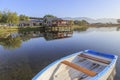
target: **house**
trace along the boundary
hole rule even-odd
[[[27,21],[21,21],[19,22],[19,26],[23,27],[24,26],[39,26],[39,27],[43,25],[43,18],[29,17],[31,18]]]
[[[58,20],[53,20],[52,23],[53,26],[67,26],[69,24],[68,20],[56,19]]]
[[[55,26],[53,27],[60,26],[68,26],[69,25],[69,21],[68,20],[64,20],[60,18],[54,17],[47,17],[43,18],[29,17],[31,18],[27,21],[21,21],[19,22],[19,26],[23,27],[24,26],[39,26],[40,28],[40,26],[44,27],[49,26],[47,27]]]
[[[62,20],[64,19],[53,17],[55,18],[47,17],[43,19],[45,20],[44,21],[43,26],[64,26],[68,25],[68,21],[66,20]]]
[[[55,18],[50,17],[46,17],[42,20],[44,20],[43,25],[44,26],[52,26],[52,22],[53,20],[57,20],[59,18],[53,17]]]

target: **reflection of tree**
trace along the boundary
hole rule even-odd
[[[0,38],[7,38],[10,34],[10,32],[6,32],[4,33],[0,33]]]
[[[0,33],[0,45],[4,46],[4,48],[11,49],[20,47],[20,46],[22,42],[23,41],[27,41],[31,39],[32,38],[43,37],[43,35],[42,35],[40,30],[36,31],[37,30],[33,31],[35,30],[31,30],[29,31],[14,32],[6,32]]]
[[[117,27],[117,31],[120,31],[120,27]]]
[[[6,48],[11,49],[20,47],[22,42],[20,37],[19,36],[12,38],[10,35],[9,37],[2,40],[1,45],[3,45],[5,49]]]
[[[31,39],[32,38],[41,37],[40,34],[41,34],[40,31],[29,31],[25,32],[18,33],[21,34],[20,36],[22,40],[23,41],[27,41]]]
[[[85,31],[89,28],[87,27],[82,27],[80,28],[75,28],[74,31],[80,32]]]

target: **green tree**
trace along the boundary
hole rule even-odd
[[[0,12],[0,21],[1,23],[2,16],[2,12]]]
[[[73,20],[69,20],[69,23],[71,26],[74,25],[74,21]]]
[[[45,15],[43,18],[49,17],[52,18],[56,18],[56,16],[49,14]]]
[[[81,26],[85,26],[89,24],[87,21],[83,20],[81,21],[74,21],[74,24]]]
[[[29,17],[25,15],[21,14],[19,17],[19,20],[22,21],[28,21],[29,19]]]
[[[82,25],[88,25],[89,23],[87,21],[83,20],[81,22]]]
[[[7,19],[8,15],[7,16],[7,11],[3,11],[2,14],[1,23],[7,23]]]
[[[0,12],[0,22],[3,23],[16,24],[18,24],[19,20],[19,18],[16,12],[12,12],[8,10],[9,11],[6,11]],[[1,15],[2,15],[2,16],[1,17]]]
[[[12,24],[18,24],[19,20],[19,17],[16,12],[12,12],[8,11],[7,14],[7,23]]]

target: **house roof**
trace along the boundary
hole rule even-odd
[[[43,18],[37,17],[29,17],[29,19],[32,19],[43,20]]]
[[[63,20],[60,18],[58,18],[54,17],[56,18],[46,17],[43,19],[48,21],[59,20]]]

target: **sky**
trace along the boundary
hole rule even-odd
[[[11,10],[9,11],[17,12],[20,16],[20,14],[24,14],[29,16],[38,17],[42,17],[46,14],[50,14],[54,15],[58,17],[83,17],[96,18],[94,19],[99,18],[116,18],[116,19],[120,18],[120,0],[0,0],[0,11],[7,10]]]

